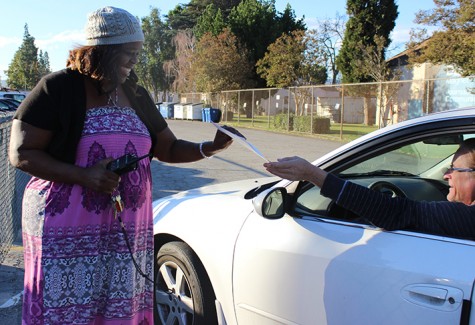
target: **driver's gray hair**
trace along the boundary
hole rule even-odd
[[[471,168],[475,168],[475,138],[470,138],[463,141],[458,149],[455,153],[457,155],[470,154],[471,156]]]

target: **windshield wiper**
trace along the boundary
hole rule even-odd
[[[353,177],[374,176],[416,176],[413,174],[408,172],[391,170],[376,170],[374,171],[362,173],[353,173],[347,174],[343,173],[340,175],[344,175],[346,177]]]

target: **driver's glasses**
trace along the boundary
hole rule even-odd
[[[475,172],[475,168],[467,168],[453,167],[453,165],[452,165],[448,168],[447,168],[444,174],[451,173],[454,171],[461,172]]]

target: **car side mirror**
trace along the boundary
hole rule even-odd
[[[287,198],[287,192],[285,188],[279,187],[281,188],[271,188],[262,192],[254,198],[253,203],[255,211],[261,216],[265,218],[272,219],[278,219],[284,217]]]

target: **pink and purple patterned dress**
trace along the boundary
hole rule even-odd
[[[23,237],[25,264],[25,287],[23,307],[23,324],[153,324],[153,284],[139,274],[133,263],[118,221],[114,217],[114,210],[110,195],[95,192],[81,186],[47,181],[33,177],[27,186],[23,202]],[[128,153],[142,156],[150,152],[151,142],[149,131],[131,108],[106,106],[88,109],[84,127],[77,151],[76,165],[86,167],[94,165],[97,161],[109,157],[116,158]],[[142,271],[152,279],[154,262],[150,160],[140,160],[138,170],[122,175],[118,190],[124,203],[124,210],[121,215],[124,223],[134,257]]]

